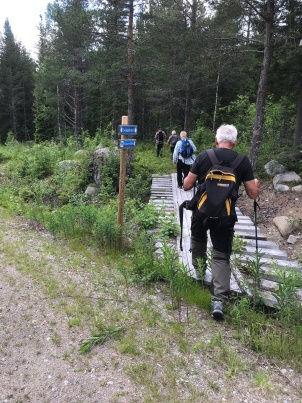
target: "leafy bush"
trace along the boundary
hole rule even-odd
[[[155,206],[151,204],[146,204],[141,210],[137,210],[135,220],[139,225],[140,227],[144,229],[148,229],[155,228],[155,227],[158,222],[158,212]]]
[[[170,238],[175,237],[178,235],[179,231],[179,226],[174,216],[170,215],[166,215],[162,217],[160,217],[160,235],[164,238]]]
[[[209,129],[203,126],[201,121],[198,121],[196,130],[192,132],[192,139],[197,148],[197,150],[201,151],[206,150],[214,146],[215,140],[215,136],[213,132]]]

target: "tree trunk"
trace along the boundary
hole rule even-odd
[[[274,0],[267,0],[266,7],[265,29],[264,44],[264,52],[258,88],[256,104],[256,116],[253,127],[252,141],[250,155],[251,162],[253,167],[255,167],[257,161],[259,150],[261,144],[263,132],[264,121],[265,113],[265,109],[267,94],[268,80],[269,68],[271,63],[272,55],[273,23],[274,25]]]
[[[220,62],[219,60],[218,69],[216,84],[215,102],[214,109],[213,119],[212,128],[213,132],[215,132],[216,125],[216,121],[218,105],[219,88],[220,82]]]
[[[134,74],[133,70],[134,58],[133,30],[133,20],[134,8],[133,1],[135,0],[129,0],[129,16],[128,29],[127,44],[128,66],[128,124],[134,124]]]
[[[295,145],[301,146],[302,144],[302,79],[299,84],[299,91],[297,103],[297,111],[296,122],[295,135],[294,139],[295,141]]]
[[[60,99],[59,86],[57,84],[57,117],[58,135],[61,142],[63,140],[62,136],[61,121],[60,101]]]
[[[184,130],[187,131],[190,129],[190,125],[191,109],[192,101],[191,97],[190,78],[190,73],[188,73],[187,77],[186,96],[185,105],[184,124]]]

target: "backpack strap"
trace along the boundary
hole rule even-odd
[[[206,150],[206,152],[210,160],[212,165],[220,164],[219,160],[218,160],[216,155],[214,149],[208,149],[210,150]],[[238,154],[234,161],[229,166],[235,170],[241,163],[245,157],[244,155],[240,155]]]
[[[219,164],[219,160],[218,160],[216,155],[214,151],[214,149],[208,149],[210,150],[206,150],[207,155],[210,160],[212,165],[216,165]]]
[[[237,156],[233,162],[231,164],[231,169],[232,167],[235,171],[241,163],[245,157],[244,155],[237,155]]]

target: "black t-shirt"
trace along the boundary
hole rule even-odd
[[[192,173],[198,176],[198,180],[201,184],[205,179],[205,177],[208,171],[212,166],[212,164],[206,152],[205,151],[198,155],[191,168]],[[247,156],[243,156],[245,157],[236,169],[236,186],[237,191],[242,182],[253,180],[254,178],[253,170],[250,162]],[[214,151],[216,156],[218,160],[222,165],[229,166],[234,161],[238,154],[238,153],[230,149],[222,148],[215,148]]]

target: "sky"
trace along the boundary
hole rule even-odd
[[[49,0],[0,0],[0,32],[3,33],[3,28],[6,17],[9,20],[15,39],[23,45],[35,59],[37,56],[37,49],[39,34],[38,27],[40,18],[40,14],[44,15],[48,3],[52,1]]]

